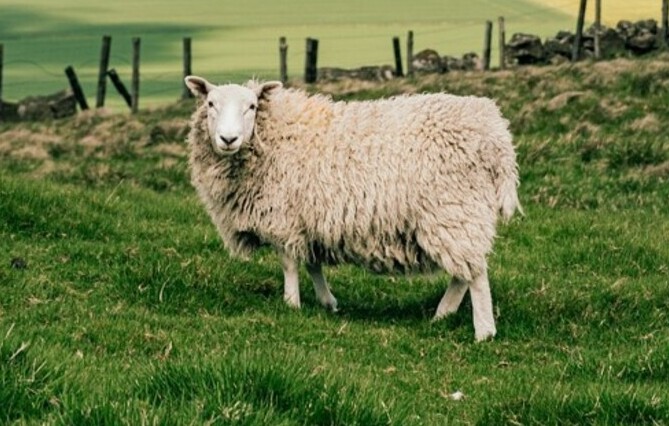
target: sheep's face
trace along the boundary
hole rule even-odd
[[[211,144],[215,152],[221,156],[232,155],[251,140],[255,126],[256,113],[259,100],[265,92],[281,87],[281,82],[270,82],[256,85],[253,89],[239,85],[231,84],[216,86],[199,77],[190,76],[185,79],[186,84],[195,95],[201,97],[206,102],[207,114],[207,121]]]

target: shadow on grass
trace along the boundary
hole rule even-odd
[[[218,268],[206,268],[200,260],[196,259],[188,265],[184,265],[164,259],[153,260],[144,265],[141,259],[135,259],[123,264],[112,279],[117,284],[116,295],[133,305],[141,305],[165,314],[185,314],[194,315],[202,311],[221,316],[235,316],[254,307],[261,309],[267,306],[268,301],[281,299],[280,278],[272,270],[254,265],[224,260]]]
[[[340,310],[337,316],[354,321],[365,321],[383,323],[390,323],[397,324],[422,322],[431,320],[441,297],[440,293],[435,293],[419,298],[414,297],[408,298],[387,298],[384,300],[373,300],[356,298],[344,300],[340,297]]]
[[[145,254],[140,257],[118,259],[115,263],[121,265],[114,273],[112,281],[116,287],[115,295],[132,305],[140,305],[162,314],[195,316],[204,311],[208,314],[223,317],[233,317],[253,311],[274,315],[281,311],[313,318],[321,317],[325,311],[315,296],[310,278],[303,271],[300,276],[302,308],[299,313],[294,313],[283,303],[283,275],[274,255],[264,250],[248,262],[232,260],[220,253],[203,252],[186,263],[156,255]],[[449,280],[448,276],[438,277],[393,277],[371,274],[360,268],[345,266],[327,273],[332,283],[333,292],[339,303],[339,312],[328,315],[332,320],[405,327],[427,335],[443,334],[446,330],[463,329],[472,330],[472,309],[469,295],[466,295],[457,313],[433,324],[432,319]]]
[[[178,54],[173,47],[174,38],[180,34],[191,35],[199,32],[211,30],[212,26],[145,23],[110,23],[90,22],[67,18],[62,15],[49,14],[35,8],[14,6],[12,7],[3,7],[3,12],[0,16],[0,38],[7,42],[39,40],[44,41],[33,48],[34,42],[28,45],[37,52],[34,56],[41,66],[63,65],[63,57],[72,57],[71,51],[66,55],[59,56],[55,52],[66,52],[76,45],[78,53],[89,50],[96,53],[90,59],[96,59],[102,35],[107,34],[114,36],[134,37],[144,35],[153,35],[151,47],[153,57],[171,53],[173,55]],[[124,54],[131,51],[131,45],[120,45],[114,48],[116,56],[120,49]],[[52,49],[43,49],[47,43]],[[33,26],[34,22],[39,22],[40,26]],[[154,36],[168,36],[163,39]]]

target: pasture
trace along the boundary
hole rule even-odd
[[[415,52],[429,47],[443,54],[458,56],[471,51],[481,54],[485,20],[496,21],[498,16],[505,16],[507,37],[516,32],[528,32],[547,37],[562,29],[574,30],[578,1],[514,0],[491,2],[483,0],[455,1],[423,0],[418,2],[372,0],[363,2],[350,0],[337,2],[292,0],[279,2],[254,1],[213,4],[204,0],[148,2],[117,1],[112,3],[98,0],[86,2],[85,8],[76,0],[63,0],[56,3],[49,0],[1,0],[0,5],[0,43],[4,43],[5,57],[3,98],[14,101],[26,96],[52,93],[68,87],[63,68],[72,64],[78,74],[90,103],[94,102],[102,35],[112,35],[111,67],[116,69],[125,83],[129,85],[131,70],[131,38],[141,37],[141,86],[140,104],[143,108],[163,105],[175,101],[181,94],[182,37],[193,37],[193,70],[220,82],[245,80],[253,76],[269,79],[278,77],[278,38],[285,35],[289,41],[288,70],[290,78],[302,78],[304,65],[305,37],[314,37],[320,40],[319,65],[352,68],[368,65],[393,64],[391,37],[400,35],[404,55],[407,30],[415,32]],[[641,0],[633,3],[618,0],[603,2],[603,21],[612,26],[620,19],[660,19],[659,3],[654,0]],[[126,110],[123,102],[110,85],[106,105],[117,112]],[[497,42],[493,41],[493,65],[497,63]],[[593,18],[592,4],[587,15],[590,22]]]
[[[348,0],[338,2],[293,0],[278,2],[252,0],[241,3],[222,2],[214,4],[205,0],[148,2],[115,1],[88,1],[83,8],[80,1],[65,0],[55,3],[49,0],[1,0],[0,5],[0,42],[5,44],[4,99],[15,100],[26,96],[52,93],[68,86],[63,71],[68,64],[75,67],[90,103],[95,96],[101,40],[104,33],[112,36],[111,66],[128,85],[131,73],[131,37],[141,37],[141,107],[163,105],[177,99],[181,94],[182,37],[193,37],[193,71],[220,82],[245,80],[254,75],[266,78],[278,78],[278,38],[285,35],[288,40],[288,73],[293,79],[303,76],[306,37],[319,38],[319,65],[342,67],[393,64],[391,37],[400,35],[404,53],[407,30],[415,32],[415,52],[428,48],[458,56],[471,51],[482,52],[485,20],[506,16],[508,37],[514,32],[531,32],[546,36],[575,26],[574,18],[564,12],[524,0],[493,2],[482,0],[458,1],[423,0],[418,2],[372,0],[363,2]],[[107,104],[114,110],[124,110],[121,99],[110,85]]]
[[[619,20],[628,20],[632,21],[653,18],[659,21],[658,16],[660,16],[661,2],[653,0],[638,0],[634,2],[629,2],[617,0],[601,0],[602,8],[602,22],[606,25],[614,27]],[[562,12],[569,15],[576,16],[580,4],[580,0],[530,0],[530,1]],[[594,1],[588,1],[586,17],[590,22],[594,22],[595,18],[595,10]]]
[[[515,134],[521,173],[520,197],[527,215],[501,227],[489,268],[498,328],[496,340],[475,344],[468,301],[454,317],[435,323],[429,322],[449,278],[445,277],[383,277],[349,265],[326,270],[342,311],[334,315],[319,308],[303,270],[303,310],[294,312],[283,304],[281,265],[271,252],[259,252],[251,261],[230,260],[188,182],[183,140],[193,103],[188,102],[133,116],[91,112],[61,121],[0,126],[0,422],[23,424],[339,424],[344,425],[545,424],[668,424],[669,313],[669,148],[664,123],[669,119],[667,58],[521,69],[515,72],[465,73],[357,87],[321,86],[339,99],[371,99],[409,91],[434,91],[491,96],[498,101]]]

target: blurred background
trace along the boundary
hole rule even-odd
[[[259,0],[210,2],[205,0],[145,0],[141,1],[71,0],[0,0],[0,39],[4,52],[2,99],[13,101],[27,96],[48,94],[68,87],[64,72],[67,66],[74,67],[88,99],[94,97],[99,66],[102,36],[108,35],[112,38],[109,68],[114,68],[125,83],[130,84],[131,74],[132,38],[140,37],[141,103],[144,108],[178,100],[181,93],[183,37],[192,38],[192,73],[204,75],[216,82],[237,82],[253,77],[277,79],[279,74],[279,37],[286,37],[288,45],[288,78],[298,78],[303,72],[305,57],[305,38],[311,37],[319,39],[318,66],[350,68],[393,63],[392,37],[399,36],[404,51],[408,31],[414,31],[414,52],[429,48],[443,55],[460,56],[468,52],[482,54],[485,20],[497,21],[498,17],[505,17],[507,40],[517,31],[548,37],[563,29],[574,31],[579,0],[343,0],[336,2],[321,0],[291,0],[275,1]],[[654,0],[603,0],[602,5],[602,22],[613,27],[619,20],[660,19],[661,2]],[[123,105],[123,99],[114,93],[108,96],[107,106],[113,109]],[[492,42],[492,67],[497,66],[497,41]],[[594,20],[592,1],[586,16],[586,26]]]

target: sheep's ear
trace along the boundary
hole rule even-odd
[[[210,83],[205,79],[197,76],[187,76],[185,79],[185,84],[194,95],[197,96],[205,97],[209,91],[211,91],[215,86]]]
[[[265,95],[271,94],[274,91],[279,89],[283,87],[283,84],[279,81],[270,81],[258,85],[255,89],[256,94],[259,99]]]

